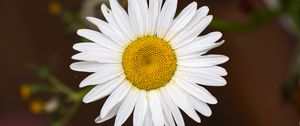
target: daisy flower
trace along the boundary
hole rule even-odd
[[[96,101],[105,97],[109,96],[101,109],[100,114],[95,120],[96,123],[101,123],[116,116],[115,121],[115,126],[121,126],[133,112],[133,125],[136,126],[170,126],[183,126],[185,125],[180,109],[199,124],[201,121],[198,112],[205,116],[209,116],[213,113],[207,104],[217,104],[216,98],[207,91],[203,86],[224,86],[227,82],[222,76],[228,75],[226,70],[218,65],[227,61],[228,57],[221,55],[205,55],[209,50],[221,45],[224,41],[218,42],[222,35],[220,32],[213,32],[202,36],[198,36],[209,24],[212,19],[212,15],[207,15],[209,10],[206,6],[197,9],[197,3],[193,2],[186,7],[175,17],[178,0],[149,0],[149,4],[146,0],[128,0],[128,12],[123,9],[117,0],[109,0],[110,10],[105,4],[101,5],[101,9],[106,21],[91,17],[87,17],[87,20],[98,27],[100,32],[87,29],[82,29],[78,30],[77,34],[93,42],[84,42],[75,44],[73,48],[80,52],[71,58],[80,61],[70,65],[71,69],[76,71],[93,73],[80,82],[80,87],[84,87],[94,85],[95,87],[83,97],[83,102],[88,103]]]

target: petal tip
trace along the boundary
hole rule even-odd
[[[229,57],[228,56],[224,56],[224,61],[227,62],[229,61]]]
[[[218,102],[216,98],[215,98],[208,104],[217,104]]]
[[[206,18],[208,20],[212,20],[213,19],[213,15],[207,15]]]
[[[101,123],[101,119],[100,114],[99,116],[95,118],[94,122],[98,124]]]
[[[87,20],[90,20],[94,18],[95,17],[88,16],[84,18]]]
[[[209,111],[209,112],[204,115],[204,116],[209,117],[211,117],[212,113],[212,111]]]
[[[84,96],[84,99],[83,97],[82,102],[87,103],[85,104],[90,103],[93,101],[91,99],[86,96],[88,95]]]
[[[84,29],[78,29],[77,31],[77,35],[82,36],[82,35],[84,31]]]
[[[79,88],[82,88],[86,86],[82,81],[79,85]]]
[[[74,71],[75,71],[75,67],[74,63],[73,63],[69,65],[69,68]]]
[[[201,9],[206,10],[208,11],[209,9],[209,7],[207,6],[202,6]]]

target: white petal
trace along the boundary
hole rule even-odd
[[[194,67],[206,67],[218,65],[224,63],[228,61],[230,59],[226,56],[222,55],[207,55],[203,56],[199,57],[201,58],[195,59],[183,60],[179,60],[178,63],[179,66]]]
[[[128,15],[129,19],[132,29],[133,33],[139,37],[140,36],[139,33],[138,25],[135,17],[136,17],[134,14],[134,9],[133,11],[134,6],[133,8],[131,1],[132,3],[132,0],[128,0],[128,8],[127,6],[128,10]]]
[[[161,95],[169,108],[172,114],[177,125],[178,126],[185,126],[185,124],[181,113],[178,108],[175,104],[170,98],[170,97],[167,93],[165,88],[162,88],[161,91]]]
[[[199,23],[201,19],[207,15],[209,10],[210,9],[206,6],[202,6],[204,7],[199,8],[196,13],[192,20],[189,22],[185,29],[191,29]]]
[[[194,40],[209,24],[212,20],[212,16],[208,15],[210,16],[207,16],[201,19],[200,22],[191,29],[185,29],[180,32],[173,38],[172,37],[171,43],[173,48],[176,49],[177,49],[183,46],[188,44]]]
[[[80,62],[76,62],[71,64],[70,67],[72,70],[82,72],[99,72],[104,70],[108,68],[118,67],[121,68],[120,64],[103,64],[96,62],[92,62],[82,61]]]
[[[76,54],[71,57],[72,59],[77,60],[89,61],[93,61],[101,63],[115,63],[120,64],[122,59],[122,54],[111,51],[107,51],[103,52],[85,52]]]
[[[164,117],[164,122],[165,122],[164,126],[170,126],[170,124],[169,124],[168,120],[166,119],[166,117]],[[164,115],[165,116],[165,115]]]
[[[171,25],[176,12],[177,4],[178,0],[166,0],[164,4],[160,13],[159,14],[156,28],[156,32],[158,37],[163,38],[163,37],[166,33],[170,27]]]
[[[78,35],[90,40],[102,46],[115,51],[119,51],[119,53],[121,49],[122,51],[122,48],[118,45],[113,42],[102,34],[96,31],[91,30],[87,29],[81,29],[77,31],[77,33]]]
[[[191,104],[188,100],[185,95],[177,86],[173,84],[170,84],[166,86],[166,90],[168,94],[175,104],[181,109],[191,118],[195,121],[199,123],[201,122],[200,118],[195,111]],[[179,101],[181,102],[178,102]]]
[[[201,58],[202,54],[200,53],[194,53],[189,55],[183,56],[179,56],[179,54],[175,51],[176,52],[177,60],[177,61],[184,60],[196,59]]]
[[[148,103],[147,110],[145,117],[144,126],[153,126],[152,117],[149,105]]]
[[[122,47],[124,47],[125,46],[122,41],[127,41],[122,38],[123,37],[120,32],[115,32],[113,28],[111,28],[110,24],[107,23],[99,19],[92,17],[87,17],[87,20],[96,25],[104,35],[110,38],[115,43]]]
[[[116,28],[120,30],[118,25],[115,20],[112,14],[110,9],[108,9],[108,7],[104,4],[101,5],[101,10],[103,15],[112,28]]]
[[[103,118],[101,118],[100,114],[95,120],[96,123],[101,123],[106,121],[114,117],[117,113],[119,109],[120,105],[120,103],[118,104],[114,107],[113,108],[109,113],[108,115]]]
[[[134,32],[135,32],[140,38],[143,34],[144,29],[143,31],[144,24],[142,23],[144,23],[142,18],[143,16],[137,0],[128,0],[128,9],[129,19]]]
[[[182,57],[182,55],[186,55],[201,51],[206,51],[219,46],[223,44],[225,42],[213,43],[215,42],[221,38],[222,34],[223,33],[217,32],[213,32],[206,35],[198,37],[189,44],[180,48],[177,50],[176,50]]]
[[[217,103],[217,99],[212,95],[204,88],[189,81],[184,80],[180,78],[177,75],[176,78],[174,81],[176,81],[176,85],[191,95],[192,95],[199,99],[200,100],[210,104],[215,104]]]
[[[172,116],[172,114],[166,102],[163,98],[163,94],[162,96],[161,91],[159,95],[161,98],[160,99],[163,109],[165,120],[165,124],[169,125],[170,126],[176,126]]]
[[[224,39],[223,41],[215,43],[207,44],[202,44],[194,45],[192,44],[188,47],[184,49],[186,50],[178,51],[178,54],[177,52],[178,56],[179,57],[184,57],[194,53],[201,55],[202,55],[208,52],[208,51],[221,45],[224,43]]]
[[[190,80],[195,83],[208,86],[223,86],[227,84],[226,80],[224,78],[212,73],[210,73],[203,71],[199,71],[196,73],[182,71],[178,71],[178,74],[181,75],[186,78]]]
[[[142,18],[143,24],[143,35],[148,35],[149,27],[149,17],[148,12],[149,14],[148,9],[148,7],[147,0],[137,0],[138,3],[141,11],[142,16],[141,20]]]
[[[149,35],[154,35],[155,33],[156,26],[157,24],[157,20],[161,7],[162,0],[150,0],[149,3],[149,29],[148,27],[149,31]]]
[[[133,119],[133,126],[142,126],[144,123],[145,118],[148,106],[148,103],[146,93],[143,91],[141,91],[137,100],[134,112]]]
[[[191,72],[189,73],[201,74],[205,73],[210,74],[215,74],[219,76],[225,76],[227,75],[227,71],[223,68],[218,66],[213,66],[211,67],[180,67],[176,68],[179,70],[177,71]]]
[[[90,75],[83,80],[81,82],[79,86],[80,88],[81,86],[81,88],[86,86],[99,84],[104,83],[113,79],[120,75],[121,75],[122,72],[116,68],[110,68],[103,70],[104,71],[94,73]]]
[[[207,71],[218,75],[221,76],[226,76],[228,74],[226,70],[223,68],[219,66],[213,66],[215,67],[210,67],[202,71]]]
[[[139,89],[135,88],[131,88],[131,89],[126,97],[122,103],[117,114],[115,122],[115,126],[121,126],[128,118],[131,114],[133,110],[136,103],[136,102],[138,95]]]
[[[73,49],[81,52],[97,51],[110,50],[98,44],[91,42],[83,42],[81,43],[77,43],[73,45]]]
[[[160,101],[160,99],[158,95],[158,92],[155,90],[151,91],[148,94],[149,99],[148,99],[150,110],[151,110],[152,120],[154,124],[154,126],[163,126],[164,124],[164,118],[162,108]]]
[[[182,10],[180,14],[174,19],[174,22],[173,22],[171,27],[164,38],[168,41],[172,38],[188,24],[194,16],[196,14],[197,4],[196,2],[193,2],[190,4]]]
[[[84,96],[83,101],[84,103],[88,103],[93,102],[97,100],[101,99],[107,96],[114,90],[124,81],[125,77],[126,76],[122,75],[110,81],[100,85],[95,86],[93,89]]]
[[[108,21],[110,26],[116,34],[117,35],[111,35],[113,38],[113,36],[117,36],[120,37],[120,43],[121,41],[123,45],[127,45],[130,41],[131,42],[130,38],[124,33],[123,33],[121,29],[118,25],[113,16],[111,13],[111,9],[110,11],[105,4],[102,4],[101,7],[102,12],[107,21]]]
[[[125,81],[114,91],[113,92],[108,98],[104,104],[101,110],[101,114],[100,114],[102,118],[108,115],[111,109],[116,105],[122,101],[123,101],[123,100],[130,90],[132,86],[128,83],[130,82]]]
[[[117,1],[118,0],[109,0],[112,11],[113,16],[121,30],[132,40],[135,40],[137,37],[134,33],[131,26],[129,19],[129,18],[126,12],[122,7]]]
[[[198,112],[207,117],[210,117],[212,113],[211,109],[210,108],[207,104],[200,100],[199,100],[192,96],[188,96],[189,101],[191,102],[193,106]]]

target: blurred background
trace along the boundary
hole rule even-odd
[[[214,31],[221,31],[226,42],[220,47],[210,52],[224,54],[230,57],[230,61],[223,65],[228,71],[229,75],[225,77],[229,83],[224,87],[206,87],[220,102],[216,105],[211,105],[214,114],[208,118],[201,116],[202,124],[197,124],[185,115],[186,126],[194,126],[198,125],[209,126],[229,125],[238,126],[295,126],[299,125],[298,107],[300,102],[300,91],[298,77],[300,53],[299,42],[300,6],[299,0],[243,0],[197,0],[199,6],[210,6],[210,14],[214,15],[215,19],[212,24],[205,32]],[[74,72],[69,69],[69,65],[73,62],[70,57],[76,53],[72,48],[73,44],[82,41],[75,33],[77,28],[93,27],[81,19],[85,16],[94,16],[101,17],[99,7],[102,0],[0,0],[0,15],[1,41],[0,52],[1,56],[0,75],[1,79],[0,90],[0,126],[38,126],[55,125],[80,126],[113,125],[114,119],[101,124],[95,124],[94,120],[97,116],[105,99],[90,104],[74,103],[71,98],[65,96],[68,92],[60,92],[60,88],[77,92],[84,90],[78,88],[79,83],[88,74]],[[179,11],[194,0],[179,0]],[[128,126],[132,125],[132,117],[124,124]],[[60,84],[68,86],[62,88]]]

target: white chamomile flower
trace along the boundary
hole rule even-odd
[[[96,123],[101,123],[116,116],[115,122],[115,126],[121,126],[133,112],[133,126],[176,126],[185,126],[184,122],[180,109],[199,124],[201,121],[196,111],[205,116],[209,116],[213,113],[207,104],[217,104],[217,99],[201,86],[225,86],[226,80],[222,77],[228,74],[222,67],[216,66],[227,61],[228,57],[221,55],[203,55],[211,49],[221,45],[224,41],[218,42],[222,35],[220,32],[213,32],[202,36],[198,36],[209,24],[212,19],[212,15],[207,15],[209,10],[206,6],[197,9],[197,3],[193,2],[183,9],[176,18],[175,15],[177,4],[177,0],[149,0],[149,4],[146,0],[128,0],[128,11],[125,11],[120,5],[117,0],[109,0],[111,10],[105,5],[101,6],[102,12],[107,22],[89,16],[87,20],[94,24],[99,28],[101,32],[85,29],[78,30],[77,34],[92,41],[75,44],[73,48],[81,52],[71,58],[81,62],[72,63],[70,67],[75,71],[88,72],[93,73],[80,83],[80,87],[95,85],[95,87],[83,98],[83,102],[89,103],[103,98],[109,96],[102,108],[100,114],[95,120]]]

